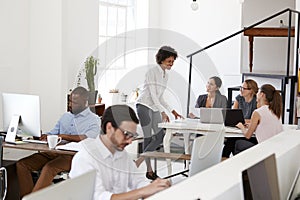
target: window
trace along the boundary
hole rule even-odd
[[[102,95],[104,103],[108,105],[112,104],[112,99],[116,97],[120,99],[120,94],[130,95],[131,91],[135,90],[137,86],[133,85],[127,86],[129,88],[126,92],[121,88],[117,88],[120,80],[124,77],[138,65],[140,65],[147,60],[147,53],[143,50],[136,51],[136,39],[135,35],[137,14],[137,0],[99,0],[99,28],[98,57],[100,61],[100,65],[98,71],[98,92]],[[113,89],[120,89],[118,94],[112,94],[108,92]]]
[[[105,60],[107,60],[109,56],[114,56],[115,60],[110,68],[126,68],[126,56],[110,55],[114,52],[118,52],[120,51],[126,52],[126,45],[128,37],[126,33],[130,31],[135,29],[135,0],[100,0],[99,7],[99,46],[104,45],[104,48],[110,52],[107,52]],[[114,44],[108,47],[105,47],[105,42],[110,39],[113,40],[110,44]],[[107,63],[106,61],[103,62]]]

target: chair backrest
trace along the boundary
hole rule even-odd
[[[224,128],[217,132],[211,132],[204,136],[199,137],[194,140],[193,145],[191,156],[191,163],[190,167],[189,176],[193,176],[193,175],[198,173],[203,170],[208,168],[220,162],[221,160],[223,146],[224,138]]]

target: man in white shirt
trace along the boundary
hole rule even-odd
[[[99,137],[95,139],[87,139],[82,142],[82,149],[75,155],[73,159],[70,173],[70,177],[73,178],[93,169],[97,171],[95,188],[93,198],[94,200],[123,199],[136,199],[145,198],[170,186],[170,181],[163,179],[158,179],[149,184],[146,180],[143,175],[138,172],[135,164],[128,154],[124,149],[137,136],[136,131],[137,125],[139,121],[133,109],[126,105],[113,105],[115,106],[108,107],[103,114],[101,127],[102,131]]]

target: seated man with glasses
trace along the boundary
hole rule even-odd
[[[70,177],[73,178],[91,170],[96,170],[97,174],[95,178],[95,186],[93,199],[138,199],[145,198],[162,190],[170,186],[170,182],[165,179],[157,179],[149,184],[142,172],[138,172],[136,165],[124,148],[132,142],[137,136],[136,130],[139,121],[133,109],[126,105],[115,105],[107,108],[103,114],[101,128],[101,133],[99,137],[95,139],[86,139],[82,144],[82,149],[75,155],[73,159],[70,173]]]

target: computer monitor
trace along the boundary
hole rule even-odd
[[[97,171],[93,170],[74,178],[70,179],[64,181],[50,186],[40,190],[24,196],[22,200],[41,200],[39,199],[47,200],[60,199],[69,200],[81,200],[86,199],[88,200],[93,199],[94,188],[95,186],[95,180],[96,172]]]
[[[15,140],[16,134],[31,136],[39,137],[41,136],[40,121],[40,101],[39,96],[34,95],[18,94],[6,93],[2,93],[3,101],[3,130],[7,131],[7,135],[4,141],[9,141],[13,142]]]
[[[245,200],[249,200],[270,199],[275,200],[280,199],[280,195],[278,181],[276,162],[275,156],[276,155],[272,154],[254,165],[250,167],[242,172],[242,178],[244,197]]]

